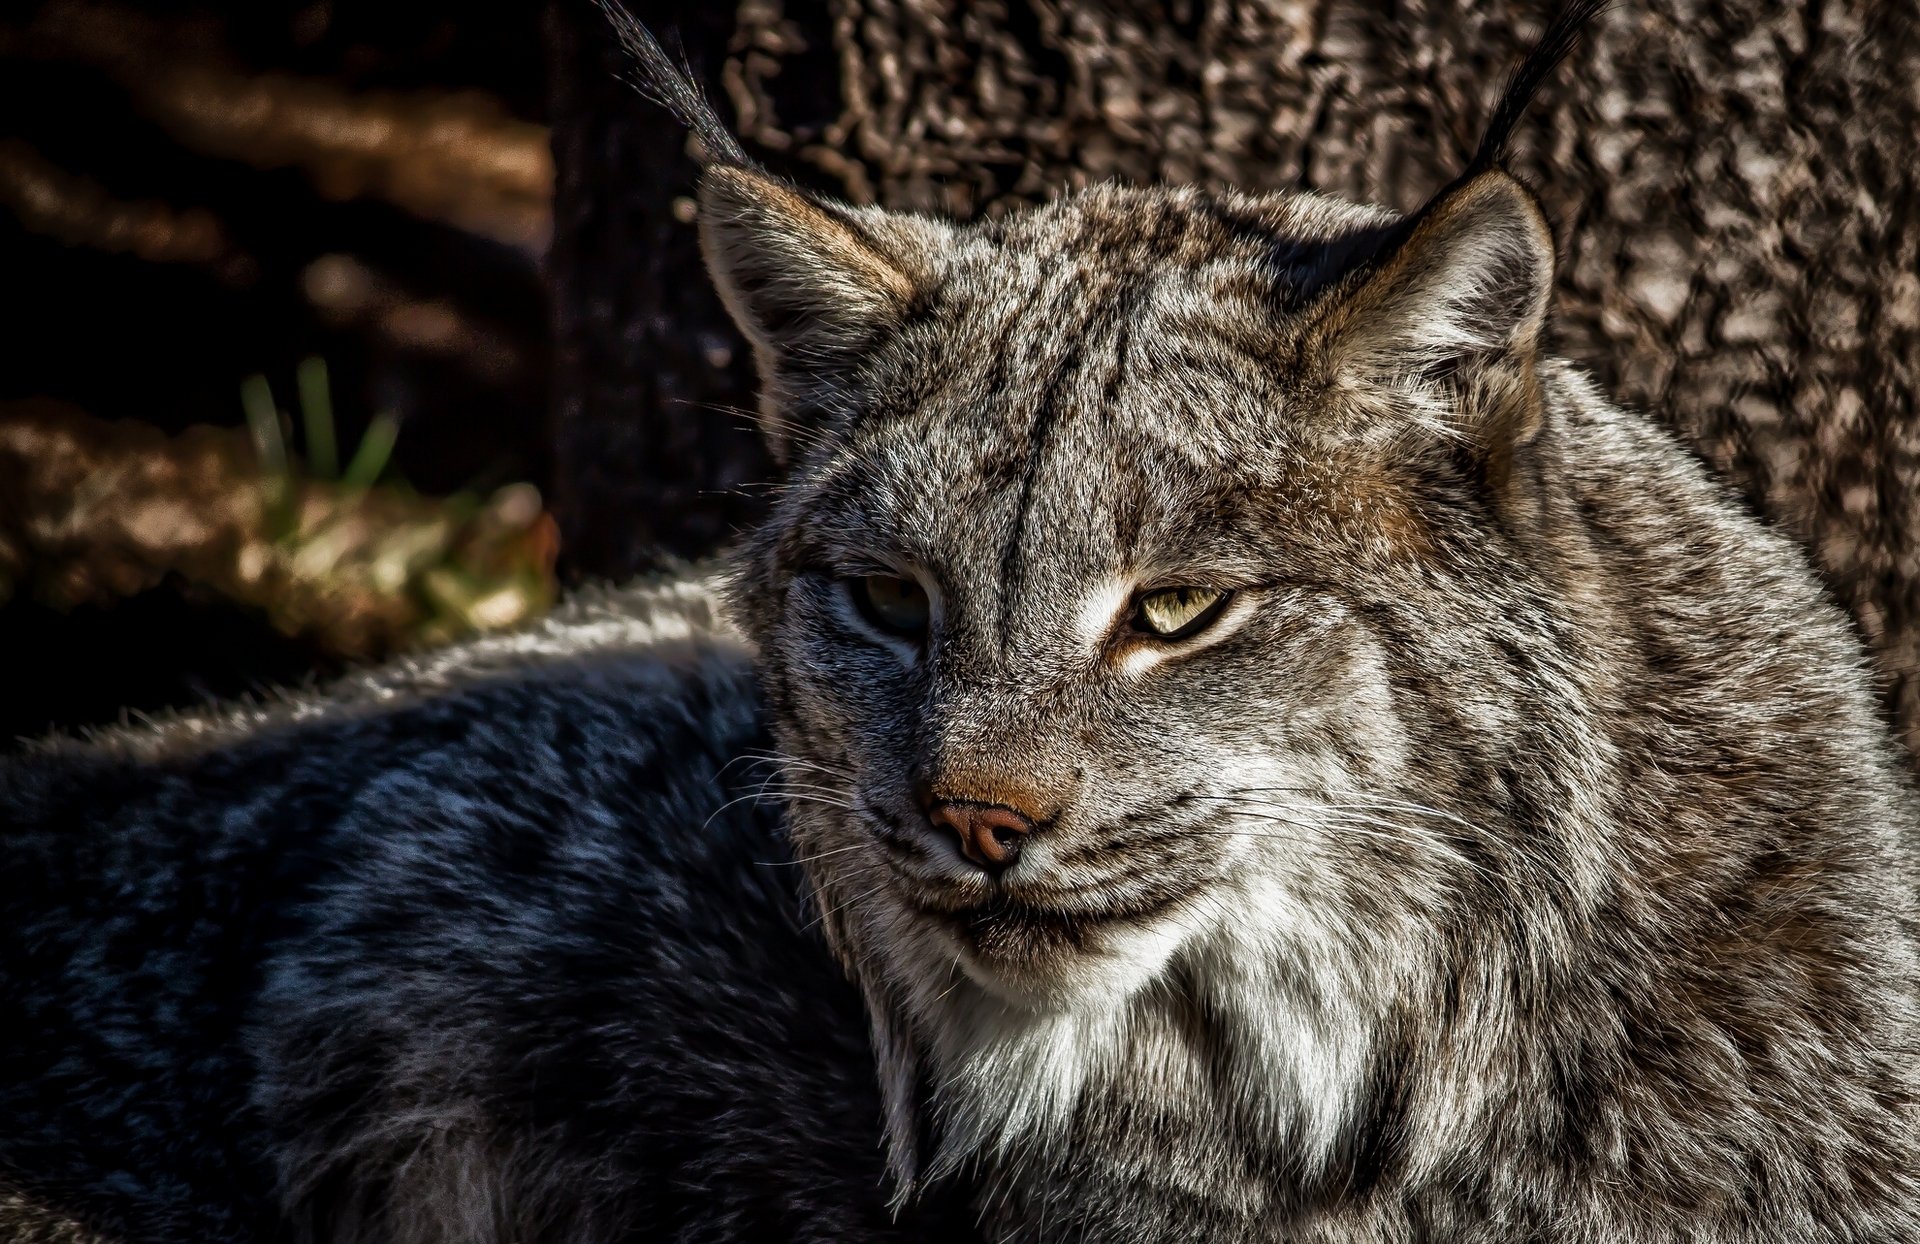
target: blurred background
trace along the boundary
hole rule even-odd
[[[779,475],[752,433],[750,361],[700,271],[684,137],[628,87],[605,23],[587,0],[517,0],[480,7],[415,0],[17,0],[0,8],[0,285],[10,306],[0,333],[0,748],[50,728],[77,728],[313,679],[403,649],[526,620],[580,579],[630,576],[718,551],[756,512]],[[1514,165],[1538,190],[1562,241],[1556,343],[1618,397],[1663,419],[1755,507],[1807,547],[1879,659],[1890,714],[1920,742],[1920,242],[1920,25],[1910,5],[1868,1],[1637,0],[1608,9],[1521,129]],[[636,0],[633,10],[678,45],[755,156],[801,184],[854,201],[971,218],[1104,178],[1322,191],[1411,210],[1459,167],[1516,53],[1539,32],[1552,5],[1527,0]]]
[[[341,2],[123,5],[80,0],[0,9],[0,284],[10,305],[0,363],[0,733],[12,737],[292,681],[479,626],[512,624],[552,600],[558,536],[547,509],[550,340],[540,266],[551,232],[552,181],[539,5],[491,5],[483,22],[425,5]]]

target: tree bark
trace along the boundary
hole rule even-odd
[[[755,512],[754,487],[769,477],[770,464],[746,416],[754,401],[751,361],[704,273],[689,209],[695,171],[678,124],[628,86],[624,63],[600,14],[583,0],[554,0],[547,11],[556,183],[549,284],[556,344],[553,420],[555,514],[561,526],[563,564],[572,574],[623,577],[657,564],[664,557],[694,557],[715,549]],[[673,27],[696,63],[718,67],[725,54],[733,19],[721,9],[704,16],[690,4]]]
[[[1920,24],[1907,2],[1839,0],[1762,7],[1746,0],[1643,0],[1605,12],[1519,131],[1513,166],[1539,190],[1562,241],[1556,312],[1560,351],[1588,365],[1613,396],[1664,418],[1758,509],[1805,544],[1878,657],[1892,711],[1910,746],[1920,746],[1920,226]],[[732,14],[705,17],[691,2],[653,6],[643,16],[679,33],[732,107],[747,145],[795,175],[854,201],[973,216],[1105,178],[1316,190],[1410,210],[1461,165],[1514,57],[1539,31],[1549,5],[1526,2],[1303,0],[743,0]],[[752,511],[719,507],[701,491],[758,479],[729,422],[680,403],[749,404],[744,355],[695,268],[692,230],[671,216],[692,175],[669,124],[611,84],[610,42],[577,7],[557,0],[556,79],[555,137],[560,179],[554,273],[563,358],[560,476],[585,473],[561,500],[578,567],[612,573],[644,564],[648,540],[687,554]]]

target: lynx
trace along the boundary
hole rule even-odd
[[[4,1046],[0,1169],[24,1197],[126,1238],[428,1242],[766,1238],[1365,1242],[1903,1241],[1920,1238],[1915,800],[1850,630],[1794,547],[1752,519],[1671,438],[1546,351],[1554,239],[1531,193],[1500,165],[1505,136],[1592,6],[1574,6],[1514,78],[1471,165],[1410,217],[1315,197],[1099,186],[999,221],[964,226],[824,200],[757,169],[643,29],[621,22],[651,89],[691,125],[707,160],[698,208],[709,268],[761,364],[764,424],[789,482],[732,563],[723,621],[699,581],[579,607],[530,636],[490,642],[284,707],[45,747],[0,775],[8,863],[0,998],[26,1020]],[[763,756],[784,815],[754,801]]]

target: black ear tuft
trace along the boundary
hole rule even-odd
[[[759,167],[727,128],[684,66],[676,64],[649,30],[624,9],[620,0],[595,0],[633,61],[633,84],[693,132],[702,169],[697,200],[702,248],[717,290],[737,324],[753,345],[761,376],[761,400],[765,429],[777,458],[786,457],[795,427],[839,406],[842,386],[867,348],[899,326],[934,271],[948,232],[938,222],[868,208],[859,210],[801,189]]]
[[[1572,0],[1560,10],[1508,80],[1474,156],[1459,181],[1464,182],[1501,164],[1509,139],[1541,85],[1578,42],[1586,24],[1606,8],[1609,0]]]
[[[1557,14],[1508,79],[1474,156],[1462,172],[1414,212],[1388,227],[1353,235],[1350,273],[1364,273],[1387,262],[1441,205],[1489,172],[1503,167],[1507,144],[1540,87],[1577,44],[1586,25],[1607,8],[1611,0],[1571,0]]]
[[[1535,364],[1551,300],[1556,251],[1548,222],[1533,194],[1502,166],[1507,143],[1532,98],[1608,0],[1570,0],[1510,77],[1475,155],[1464,171],[1416,212],[1383,230],[1353,237],[1363,256],[1311,313],[1306,355],[1329,384],[1346,392],[1351,408],[1367,413],[1366,428],[1401,432],[1417,427],[1471,441],[1496,461],[1535,434],[1540,418]]]
[[[676,65],[653,34],[615,0],[595,0],[634,62],[636,76],[631,81],[642,95],[661,105],[693,133],[701,149],[700,158],[704,164],[753,169],[755,165],[719,117],[685,65]]]

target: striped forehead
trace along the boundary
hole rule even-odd
[[[913,557],[966,559],[1005,577],[1025,560],[1080,574],[1152,557],[1170,540],[1193,540],[1204,526],[1231,527],[1229,499],[1259,484],[1267,463],[1286,457],[1288,398],[1277,355],[1285,336],[1270,299],[1274,237],[1288,227],[1328,237],[1378,216],[1302,195],[1222,202],[1193,192],[1141,192],[1103,188],[977,232],[951,256],[942,285],[877,368],[872,405],[837,452],[821,500],[847,516],[842,526],[884,532]]]
[[[1183,335],[1138,306],[1122,313],[1064,298],[1049,315],[1039,299],[995,323],[983,314],[972,319],[980,342],[946,361],[944,382],[910,407],[863,422],[837,458],[834,508],[900,543],[903,556],[999,579],[1123,572],[1166,555],[1169,541],[1190,541],[1255,474],[1257,431],[1280,399],[1256,360]]]
[[[1253,398],[1272,398],[1280,335],[1243,264],[1221,259],[1201,265],[1115,266],[1079,253],[1018,255],[959,274],[939,298],[915,363],[933,379],[897,411],[933,434],[990,435],[998,448],[1066,442],[1088,451],[1119,438],[1165,440],[1169,449],[1200,448],[1206,427],[1175,418],[1182,410],[1223,417]]]

